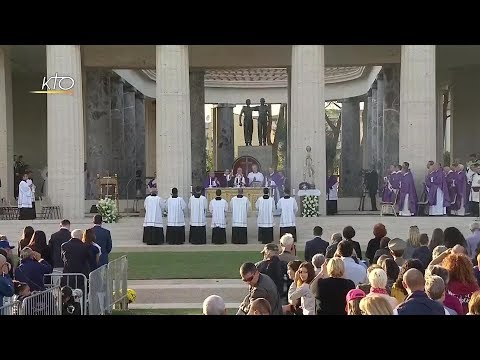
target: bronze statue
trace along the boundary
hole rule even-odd
[[[242,115],[244,115],[244,138],[246,146],[252,146],[253,121],[253,117],[252,114],[254,110],[254,108],[250,107],[251,102],[250,99],[246,99],[246,106],[243,106],[239,118],[239,125],[242,126]]]
[[[271,120],[271,116],[269,106],[265,104],[265,99],[261,97],[260,101],[260,105],[252,109],[259,112],[258,121],[258,138],[260,146],[267,146],[267,136],[270,134],[267,134],[268,125]]]

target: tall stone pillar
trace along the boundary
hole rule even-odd
[[[145,110],[146,132],[146,172],[145,176],[152,177],[156,171],[156,103],[155,99],[145,101]]]
[[[101,173],[106,169],[111,169],[112,165],[111,103],[110,88],[110,72],[103,70],[88,70],[86,73],[86,119],[85,123],[86,129],[86,142],[88,145],[86,151],[87,174],[86,197],[88,200],[97,198],[97,174]]]
[[[204,70],[191,70],[189,74],[190,98],[191,137],[192,161],[192,182],[193,186],[201,186],[203,180],[206,175],[206,146],[205,123],[205,101]]]
[[[106,169],[99,175],[105,177],[107,170],[111,176],[117,173],[119,184],[119,195],[123,197],[123,190],[126,184],[125,177],[125,147],[124,124],[124,110],[123,81],[120,77],[112,75],[111,80],[111,113],[112,135],[112,169]]]
[[[156,45],[156,72],[157,76],[156,91],[156,171],[159,178],[157,185],[160,196],[167,197],[173,187],[177,187],[181,196],[188,200],[192,184],[191,161],[191,133],[190,110],[189,77],[188,45]]]
[[[216,160],[216,170],[221,170],[230,169],[233,163],[234,159],[234,121],[233,112],[234,104],[218,104],[216,110],[217,114],[216,119],[217,120],[216,127],[216,150],[215,148],[216,154],[215,158]]]
[[[124,128],[125,160],[125,187],[120,189],[123,193],[123,197],[127,199],[135,199],[135,193],[136,157],[136,135],[135,104],[135,87],[125,83],[123,88],[124,112]]]
[[[383,66],[383,70],[384,91],[383,116],[384,128],[383,146],[384,152],[384,163],[387,168],[391,165],[399,164],[399,131],[400,109],[400,64],[391,64]]]
[[[377,83],[376,81],[372,84],[371,93],[371,107],[368,109],[371,109],[370,113],[371,113],[369,120],[371,123],[371,146],[372,152],[370,160],[369,169],[373,166],[377,167],[377,163],[378,157],[377,159],[378,143],[378,136],[377,119],[378,115],[377,102]]]
[[[143,94],[139,92],[135,92],[135,122],[136,154],[136,170],[141,170],[141,176],[143,177],[147,176],[146,173],[146,126],[145,103],[145,99]],[[145,195],[145,188],[146,187],[142,186],[142,195]]]
[[[421,196],[421,183],[424,178],[426,170],[425,165],[428,160],[436,161],[436,140],[436,122],[435,45],[402,45],[400,85],[400,114],[399,153],[401,161],[408,161],[416,183],[417,191]]]
[[[373,145],[374,144],[373,137],[373,132],[372,109],[373,109],[372,102],[372,89],[369,89],[367,96],[367,104],[366,121],[367,125],[366,138],[366,160],[365,169],[371,169],[372,165],[373,153],[374,150]]]
[[[75,219],[83,219],[85,212],[84,164],[85,160],[84,145],[84,127],[82,86],[81,53],[80,45],[46,45],[47,77],[58,75],[72,77],[75,82],[72,94],[47,95],[47,132],[48,194],[53,204],[61,206],[64,218]]]
[[[361,115],[362,127],[362,168],[365,169],[368,167],[368,151],[369,147],[368,142],[369,142],[368,137],[368,110],[369,112],[368,105],[368,99],[364,97],[363,103],[364,101],[364,105],[363,110]]]
[[[324,68],[324,45],[292,45],[291,90],[291,140],[290,144],[291,158],[291,187],[298,189],[299,184],[303,181],[303,177],[307,146],[311,146],[311,156],[315,173],[314,180],[316,187],[321,192],[319,208],[322,215],[326,214],[326,153],[325,120]]]
[[[3,198],[6,204],[14,200],[14,171],[13,134],[13,114],[12,91],[12,82],[10,62],[7,49],[0,48],[0,179],[1,183],[0,192],[0,203]]]
[[[358,98],[350,98],[342,102],[342,127],[341,131],[342,136],[341,157],[341,171],[340,175],[342,196],[351,197],[360,195],[359,188],[359,184],[361,184],[361,176],[360,174],[362,165],[361,161],[360,142],[360,108]]]
[[[377,77],[377,170],[380,176],[384,175],[386,168],[384,162],[384,143],[383,138],[384,138],[383,115],[384,93],[385,86],[383,78],[383,74],[384,73],[380,72]]]

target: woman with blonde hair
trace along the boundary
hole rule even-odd
[[[316,311],[317,315],[346,315],[346,296],[349,291],[355,288],[355,284],[352,280],[343,278],[345,270],[343,259],[335,257],[329,260],[326,266],[327,270],[328,278],[321,278],[312,283],[311,290],[316,299]]]
[[[381,268],[376,268],[371,271],[368,276],[369,282],[371,286],[370,291],[366,296],[369,297],[373,297],[373,296],[385,298],[391,305],[392,309],[396,307],[400,303],[394,297],[390,296],[386,288],[388,279],[385,271]]]
[[[291,285],[288,291],[288,300],[291,304],[295,303],[297,299],[300,299],[301,307],[303,311],[303,315],[315,315],[315,299],[310,288],[310,284],[315,277],[315,271],[313,265],[309,262],[303,262],[298,269],[295,274],[294,282]]]
[[[418,226],[414,225],[410,226],[409,233],[407,241],[407,246],[402,257],[406,260],[411,259],[414,251],[419,247],[420,247],[420,232]]]
[[[393,309],[388,300],[382,297],[377,297],[367,296],[360,301],[360,309],[362,315],[393,315]]]
[[[473,293],[468,304],[468,311],[467,315],[480,315],[480,291],[475,291],[477,292]]]

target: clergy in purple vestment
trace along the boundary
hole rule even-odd
[[[455,202],[452,206],[452,210],[454,210],[458,213],[455,215],[465,215],[465,206],[467,202],[467,177],[462,164],[453,164],[453,168],[455,172],[455,185],[456,193]]]
[[[444,173],[440,168],[440,164],[434,164],[429,167],[430,171],[426,178],[426,185],[429,190],[427,199],[430,206],[439,208],[441,206],[437,202],[437,189],[441,190],[443,194],[443,202],[442,207],[448,207],[450,204],[450,199],[447,185]],[[437,214],[430,214],[433,215],[440,215],[439,213]]]
[[[413,178],[413,176],[409,169],[409,164],[405,162],[401,174],[399,187],[398,207],[399,205],[399,215],[404,216],[412,216],[416,214],[417,210],[417,195]]]
[[[449,198],[449,203],[447,207],[451,208],[452,204],[455,200],[456,194],[456,173],[448,166],[444,166],[443,170],[445,179],[447,186]]]
[[[209,174],[209,176],[204,180],[203,184],[203,188],[205,189],[215,187],[221,187],[221,185],[219,181],[215,175],[214,171],[210,171]]]
[[[395,166],[394,165],[390,165],[387,176],[384,177],[384,181],[382,195],[382,202],[388,202],[393,203],[395,198],[394,188],[392,184],[392,180],[393,181],[397,178],[398,178]]]

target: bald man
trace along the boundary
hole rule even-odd
[[[408,295],[404,302],[398,305],[393,311],[394,315],[445,315],[445,308],[438,302],[430,299],[425,292],[425,284],[424,275],[419,270],[411,268],[403,276],[403,284],[408,294]]]

